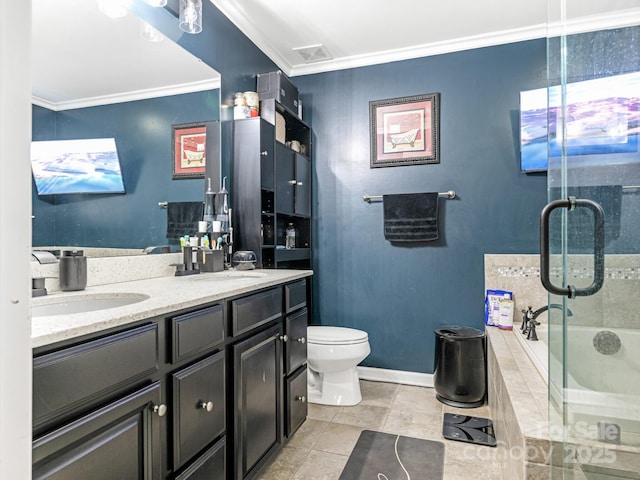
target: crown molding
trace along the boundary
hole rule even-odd
[[[291,64],[277,51],[260,31],[257,24],[251,20],[244,10],[238,7],[236,3],[230,0],[210,0],[223,14],[270,58],[284,73],[291,77],[367,66],[449,53],[504,44],[550,37],[638,25],[640,21],[640,8],[629,9],[611,13],[578,18],[574,20],[556,21],[514,29],[426,44],[405,48],[347,57],[336,58],[326,61],[310,63]]]
[[[57,102],[53,102],[36,96],[32,96],[32,103],[39,106],[55,111],[59,111],[97,106],[162,97],[184,94],[216,89],[220,89],[220,78],[212,80],[206,80],[162,87],[153,88],[134,91],[73,100]]]

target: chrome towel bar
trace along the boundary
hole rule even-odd
[[[438,192],[438,196],[440,197],[444,197],[450,199],[452,199],[456,197],[456,193],[454,190],[450,190],[446,192]],[[363,200],[368,203],[371,203],[372,200],[382,200],[383,196],[381,195],[363,195]]]

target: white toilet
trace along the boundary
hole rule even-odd
[[[371,350],[366,332],[352,328],[324,326],[308,326],[307,331],[308,390],[308,401],[312,403],[330,405],[350,406],[358,404],[362,399],[356,366],[368,356]]]

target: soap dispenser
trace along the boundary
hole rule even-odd
[[[87,283],[87,267],[86,258],[83,254],[83,250],[64,250],[62,256],[59,261],[59,271],[60,289],[63,291],[71,291],[84,290]]]

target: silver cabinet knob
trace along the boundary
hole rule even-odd
[[[295,185],[297,184],[297,180],[294,179],[287,182],[291,185]]]
[[[260,154],[262,156],[268,156],[268,151],[261,151]]]
[[[306,341],[305,337],[300,337],[302,338],[298,338],[297,341],[302,344],[305,344],[306,342]]]
[[[287,342],[288,341],[288,337],[285,333],[285,335],[278,336],[280,337],[278,338],[284,342]]]
[[[167,406],[164,404],[160,404],[158,405],[153,405],[152,408],[153,413],[157,414],[160,418],[166,415],[167,411]]]
[[[209,401],[207,402],[202,402],[199,404],[199,408],[208,411],[206,412],[210,412],[213,411],[214,407],[214,406],[213,402]]]
[[[302,186],[303,184],[303,182],[297,182],[295,183],[299,186]]]
[[[303,394],[302,396],[297,396],[296,395],[295,400],[298,401],[302,403],[304,403],[306,402],[306,398]]]

